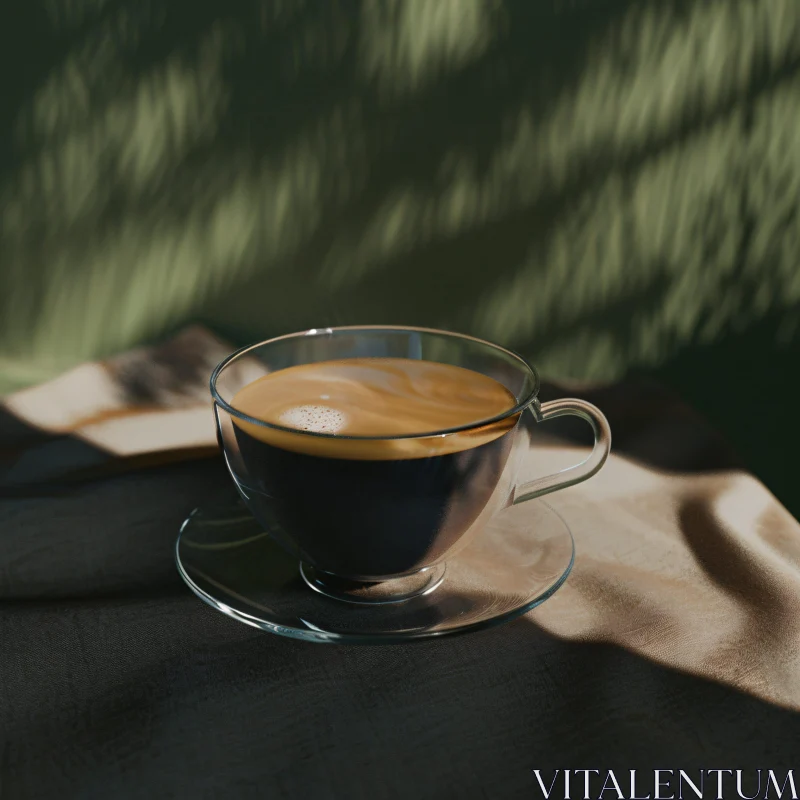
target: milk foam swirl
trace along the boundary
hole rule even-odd
[[[271,373],[247,385],[234,396],[232,406],[249,417],[299,430],[294,434],[234,419],[235,424],[256,438],[283,448],[313,455],[363,459],[415,458],[467,449],[500,436],[515,424],[517,415],[490,425],[479,424],[512,409],[515,403],[515,397],[495,379],[462,367],[419,360],[392,358],[357,358],[300,365]],[[464,426],[477,426],[468,430],[441,436],[437,432]],[[341,438],[304,436],[303,432],[338,434]],[[367,440],[343,437],[376,437]]]

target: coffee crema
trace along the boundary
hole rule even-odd
[[[495,440],[515,426],[518,413],[488,425],[479,423],[510,411],[517,401],[511,392],[493,378],[463,367],[414,359],[381,357],[346,359],[305,364],[273,372],[250,383],[237,392],[231,404],[234,409],[254,419],[298,430],[298,434],[262,426],[233,417],[233,424],[257,440],[287,450],[308,455],[357,460],[387,460],[420,458],[464,451]],[[435,432],[470,425],[470,429],[440,436]],[[308,432],[332,436],[308,436]]]

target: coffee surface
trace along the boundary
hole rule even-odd
[[[312,455],[357,459],[377,459],[416,458],[461,451],[493,440],[509,430],[516,423],[517,415],[498,422],[443,436],[433,436],[437,431],[477,424],[510,410],[517,402],[511,392],[495,379],[465,368],[421,360],[397,358],[355,358],[299,365],[271,373],[243,387],[233,398],[232,407],[252,418],[298,430],[297,434],[256,425],[234,418],[235,425],[263,442],[287,449]],[[335,434],[331,437],[306,436],[299,432]],[[379,437],[374,439],[356,439],[346,437]],[[420,437],[409,439],[394,439],[406,436]]]

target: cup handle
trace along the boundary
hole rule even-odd
[[[540,404],[537,398],[529,407],[537,423],[563,416],[570,415],[576,416],[588,422],[594,432],[594,445],[592,451],[584,461],[553,474],[524,483],[516,487],[513,495],[512,504],[518,504],[579,483],[589,478],[598,472],[605,462],[610,452],[611,444],[611,433],[609,423],[600,410],[590,403],[575,398],[567,398]]]

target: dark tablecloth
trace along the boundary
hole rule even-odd
[[[561,641],[524,618],[492,630],[435,642],[373,648],[312,645],[263,634],[225,618],[190,595],[172,565],[175,533],[187,510],[227,480],[220,461],[211,460],[146,471],[88,485],[67,496],[2,501],[0,549],[2,659],[0,793],[1,798],[301,798],[495,798],[540,797],[532,769],[773,767],[797,764],[800,716],[726,687],[659,666],[615,646]]]
[[[0,502],[0,739],[0,799],[20,798],[411,798],[541,798],[534,769],[550,779],[553,769],[685,769],[786,769],[796,767],[800,743],[796,624],[798,525],[755,479],[741,471],[722,441],[685,407],[652,387],[625,386],[581,392],[606,410],[616,435],[615,456],[595,480],[563,492],[567,518],[575,525],[578,557],[574,574],[558,594],[533,613],[492,630],[435,641],[379,647],[315,645],[264,634],[233,621],[195,599],[173,567],[173,548],[179,525],[192,508],[227,490],[229,480],[218,455],[95,476],[73,484],[7,481]],[[35,475],[37,464],[53,467],[59,442],[6,415],[0,422],[5,461]],[[675,515],[660,511],[661,499],[679,507]]]

